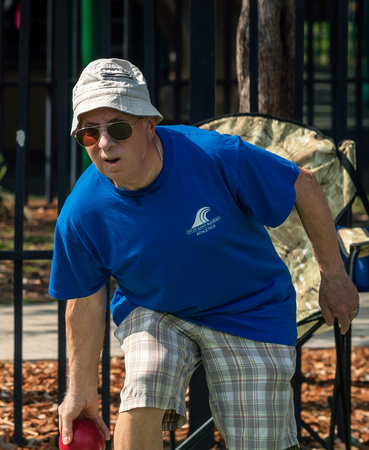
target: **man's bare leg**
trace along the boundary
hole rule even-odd
[[[164,409],[146,408],[136,408],[119,414],[115,429],[114,438],[114,450],[163,450],[162,421],[165,411]]]

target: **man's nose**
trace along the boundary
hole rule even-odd
[[[106,129],[100,129],[100,133],[98,141],[98,146],[101,148],[105,148],[111,146],[114,142],[112,138],[110,136]]]

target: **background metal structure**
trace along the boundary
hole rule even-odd
[[[52,260],[52,251],[24,251],[23,232],[24,207],[30,195],[43,195],[48,202],[57,196],[60,209],[81,171],[80,149],[69,135],[71,112],[71,90],[86,60],[86,50],[81,28],[89,13],[98,18],[88,32],[95,37],[94,57],[124,57],[141,67],[147,78],[152,100],[166,118],[165,123],[194,123],[213,116],[237,111],[237,85],[235,73],[235,32],[241,1],[213,0],[96,0],[88,2],[81,0],[20,0],[20,28],[13,24],[18,1],[4,1],[0,1],[0,135],[0,154],[4,154],[9,173],[0,183],[15,193],[14,251],[0,251],[0,260],[14,261],[14,316],[15,322],[14,377],[15,440],[22,446],[22,413],[23,263],[27,260]],[[296,0],[296,32],[295,119],[316,126],[336,140],[351,137],[357,141],[359,149],[359,165],[363,175],[369,171],[365,147],[369,139],[365,126],[368,122],[368,106],[365,97],[369,82],[366,66],[365,26],[367,21],[368,0],[323,0],[319,2],[324,13],[305,7],[305,0]],[[258,0],[250,0],[251,34],[251,109],[256,113],[258,102],[257,28]],[[316,47],[314,31],[321,14],[330,25],[329,44],[330,63],[328,73],[318,72],[315,60]],[[66,389],[65,302],[59,302],[58,320],[59,336],[58,353],[59,401]],[[103,417],[108,425],[110,412],[109,393],[109,331],[108,327],[103,352]],[[193,408],[191,430],[207,418],[206,400],[195,394],[204,409]],[[329,99],[327,103],[333,105],[322,119],[317,91],[321,88]],[[349,30],[354,34],[351,56],[357,62],[348,66]],[[36,90],[38,94],[36,105],[32,95]],[[32,184],[35,179],[39,181],[36,188]]]

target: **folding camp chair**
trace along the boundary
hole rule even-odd
[[[297,295],[297,325],[298,329],[297,354],[297,369],[293,382],[296,417],[300,439],[302,426],[325,448],[333,448],[336,428],[347,449],[351,448],[350,418],[351,354],[351,331],[342,337],[337,321],[335,322],[336,372],[333,397],[330,402],[332,414],[328,442],[322,439],[301,417],[301,348],[314,334],[328,330],[321,313],[318,301],[320,274],[308,240],[295,208],[288,219],[280,227],[268,230],[277,251],[290,270]],[[342,218],[351,206],[356,194],[356,189],[351,177],[341,163],[343,157],[354,167],[356,150],[354,141],[344,141],[337,150],[333,140],[324,136],[317,130],[294,121],[284,120],[267,115],[249,114],[238,114],[214,118],[198,124],[202,128],[232,135],[239,135],[242,139],[295,162],[300,166],[312,171],[323,188],[336,223]],[[190,449],[201,433],[210,429],[213,421],[209,420],[204,425],[201,431],[189,437],[178,449]],[[369,243],[361,243],[361,251],[369,253]],[[351,241],[346,230],[345,241],[350,249]]]

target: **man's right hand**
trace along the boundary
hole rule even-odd
[[[59,430],[63,438],[63,444],[67,445],[71,443],[73,439],[73,421],[77,419],[89,419],[95,422],[103,433],[106,440],[110,440],[110,434],[109,430],[102,419],[99,415],[99,409],[98,396],[97,391],[95,394],[88,396],[86,400],[82,399],[79,395],[73,395],[72,392],[68,392],[63,402],[59,408]]]

